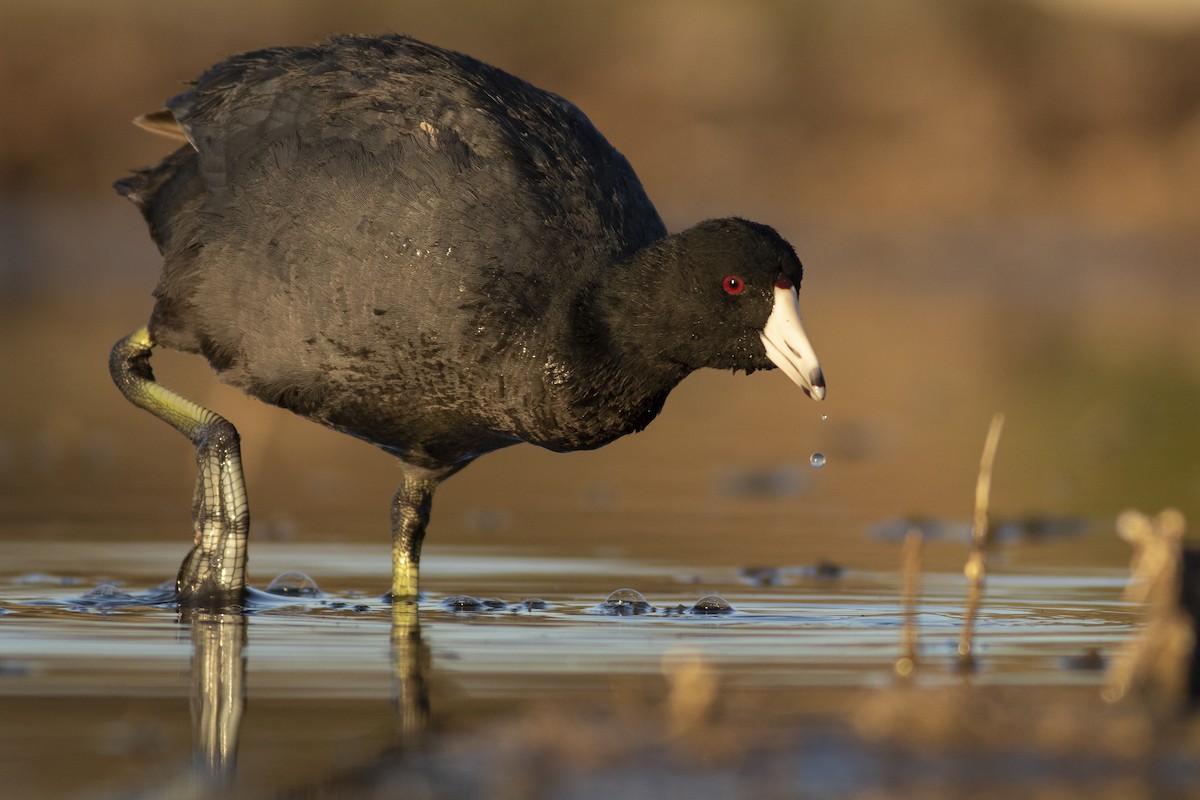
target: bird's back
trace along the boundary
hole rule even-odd
[[[160,163],[117,184],[120,190],[141,206],[165,260],[151,329],[160,344],[204,354],[225,380],[261,397],[398,451],[423,436],[435,462],[487,439],[521,438],[520,430],[545,423],[530,417],[546,407],[534,398],[519,398],[546,378],[549,342],[560,336],[570,298],[595,273],[665,235],[665,229],[628,163],[571,103],[473,59],[401,37],[337,37],[320,46],[262,50],[219,63],[167,106],[190,142]]]

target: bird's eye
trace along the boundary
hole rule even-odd
[[[745,285],[743,279],[735,275],[731,275],[724,278],[722,286],[726,292],[731,295],[739,295],[744,291]]]

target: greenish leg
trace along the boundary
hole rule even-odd
[[[416,475],[406,472],[404,480],[393,500],[391,508],[392,540],[392,590],[391,595],[393,602],[417,601],[419,593],[419,563],[421,547],[430,515],[433,493],[440,481],[440,476]]]
[[[196,447],[198,473],[193,502],[194,546],[180,568],[177,581],[177,598],[182,604],[223,606],[241,603],[244,597],[249,524],[249,511],[241,464],[239,437],[235,427],[222,417],[155,382],[149,362],[154,343],[147,329],[143,327],[115,345],[110,356],[110,373],[117,386],[131,402],[160,418],[185,435]]]

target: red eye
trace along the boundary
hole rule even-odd
[[[731,295],[737,295],[742,293],[745,287],[743,279],[735,275],[731,275],[724,278],[722,286],[726,292]]]

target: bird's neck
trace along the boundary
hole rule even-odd
[[[664,275],[672,274],[671,261],[678,257],[673,239],[669,237],[641,249],[627,260],[610,266],[582,288],[573,308],[571,328],[574,344],[597,368],[587,371],[596,378],[591,389],[601,396],[610,396],[619,403],[622,397],[633,403],[647,402],[659,408],[666,394],[693,370],[672,356],[673,344],[665,334],[664,315],[670,312],[668,290],[664,285]]]

